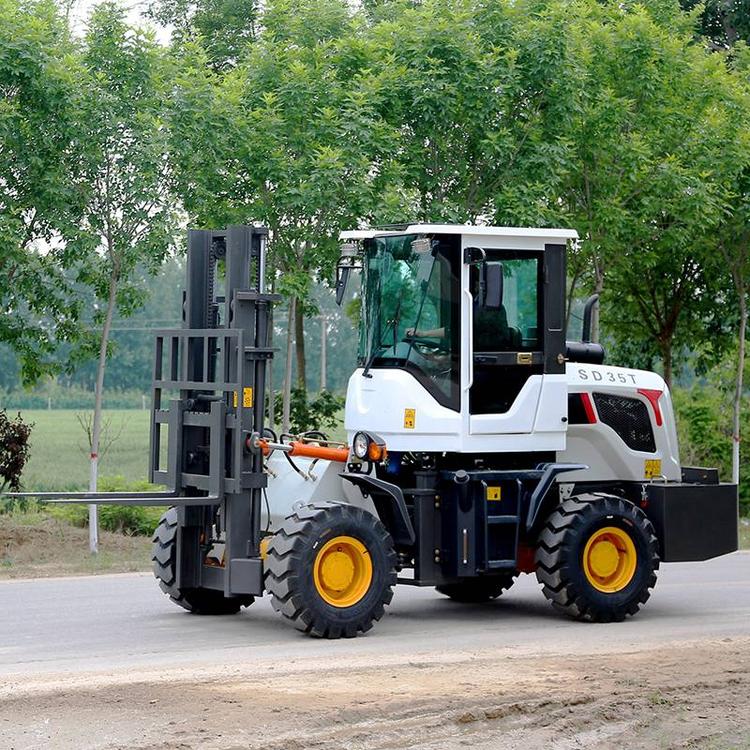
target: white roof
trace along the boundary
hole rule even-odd
[[[341,240],[355,241],[380,236],[414,234],[450,234],[507,237],[527,237],[565,239],[578,239],[578,234],[575,230],[558,228],[499,227],[486,226],[439,224],[412,224],[402,230],[355,230],[341,232],[339,236]]]

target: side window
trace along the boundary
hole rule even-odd
[[[536,350],[541,349],[539,319],[539,262],[537,258],[513,259],[503,263],[504,271],[504,305],[506,310],[509,327],[515,331],[520,342],[520,350]]]
[[[475,352],[534,351],[541,349],[540,303],[539,294],[541,260],[537,255],[494,251],[487,251],[488,263],[502,265],[503,286],[502,303],[499,309],[492,309],[479,304],[479,269],[473,269],[472,288],[474,299],[474,320],[473,343]]]

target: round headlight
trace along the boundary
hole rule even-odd
[[[359,432],[355,434],[353,441],[353,451],[356,457],[360,459],[365,459],[368,454],[368,449],[370,440],[366,434],[362,432]]]

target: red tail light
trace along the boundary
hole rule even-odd
[[[663,393],[663,391],[654,389],[638,389],[638,393],[646,398],[649,402],[653,409],[657,426],[662,426],[663,422],[662,415],[659,404],[659,400]]]

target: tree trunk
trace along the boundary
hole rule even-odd
[[[290,410],[293,348],[293,325],[295,317],[295,299],[290,297],[287,321],[287,346],[285,368],[285,375],[283,384],[282,407],[282,433],[288,433],[290,428]]]
[[[320,388],[321,392],[326,390],[327,386],[327,322],[325,316],[321,315],[320,319],[321,323],[321,346],[320,365],[321,369],[320,380]]]
[[[95,391],[95,401],[92,425],[90,452],[90,471],[89,492],[96,492],[98,483],[98,465],[102,420],[102,410],[104,379],[106,364],[107,348],[116,301],[117,285],[117,272],[113,270],[110,276],[109,291],[106,314],[101,334]],[[89,508],[89,538],[90,552],[95,555],[98,551],[98,519],[97,506],[92,504]]]
[[[569,337],[570,321],[574,296],[577,286],[579,277],[579,273],[577,271],[572,277],[567,293],[566,300],[566,308],[565,319],[566,333]]]
[[[304,335],[304,322],[303,307],[299,300],[295,299],[294,312],[294,328],[297,374],[297,387],[306,390],[306,361]]]
[[[592,310],[591,339],[592,342],[599,342],[600,338],[600,304],[596,304]],[[602,272],[597,267],[596,274],[596,278],[594,290],[595,294],[601,295],[604,287],[604,277]]]
[[[669,342],[662,342],[661,347],[663,370],[663,376],[666,384],[670,391],[672,387],[673,365],[673,360],[671,343],[671,339]]]
[[[743,282],[739,282],[737,291],[739,295],[740,311],[737,368],[733,409],[732,482],[739,485],[740,477],[740,450],[741,428],[741,412],[743,389],[743,381],[745,358],[745,341],[748,315],[746,294]]]

